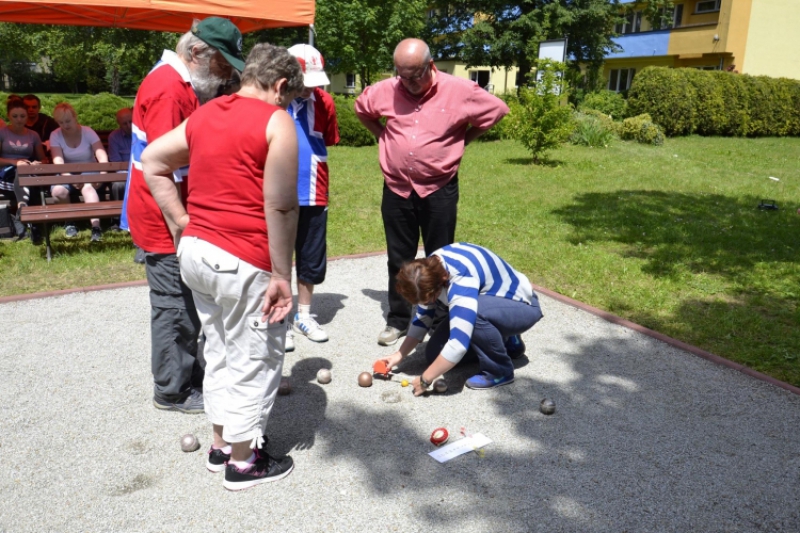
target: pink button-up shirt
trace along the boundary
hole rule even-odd
[[[422,96],[411,95],[395,77],[367,87],[355,102],[355,111],[359,115],[372,120],[386,116],[386,127],[379,139],[379,160],[386,184],[392,192],[406,198],[415,190],[420,197],[427,196],[447,184],[457,173],[464,151],[465,134],[469,126],[484,129],[491,128],[510,111],[504,102],[472,82],[437,71],[432,87]]]

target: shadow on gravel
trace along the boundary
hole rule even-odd
[[[344,301],[348,299],[346,295],[334,293],[315,293],[312,306],[312,312],[317,315],[317,322],[321,325],[330,324],[335,317],[338,311],[345,307]]]
[[[361,293],[379,303],[380,303],[382,312],[385,318],[389,310],[388,299],[388,290],[379,291],[371,289],[362,289]]]
[[[494,531],[791,531],[800,524],[799,498],[800,464],[796,448],[796,431],[800,416],[790,402],[774,406],[758,387],[734,390],[708,381],[700,389],[698,371],[708,370],[695,360],[683,367],[661,353],[663,345],[653,340],[600,338],[590,340],[575,336],[559,346],[540,348],[530,353],[531,365],[557,366],[558,382],[517,377],[516,383],[488,392],[463,391],[460,395],[487,416],[509,419],[513,435],[485,433],[495,442],[486,447],[483,459],[472,452],[440,465],[426,454],[433,448],[409,423],[402,410],[387,408],[379,417],[356,404],[346,406],[345,415],[326,419],[319,435],[329,441],[330,460],[345,458],[359,464],[369,490],[381,496],[413,492],[415,504],[408,512],[427,521],[430,530],[452,530],[459,524],[492,522]],[[299,418],[284,417],[282,426],[291,420],[293,426],[320,425],[323,415],[311,400],[308,406],[294,408]],[[538,411],[539,402],[546,396],[557,403],[557,413],[548,417]],[[402,401],[437,402],[437,396]],[[471,431],[485,431],[472,420]],[[526,450],[516,452],[521,439]]]

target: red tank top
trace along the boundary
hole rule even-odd
[[[200,238],[217,246],[260,269],[271,271],[268,236],[264,210],[263,175],[268,149],[266,138],[266,127],[273,113],[281,108],[255,99],[233,95],[216,98],[193,113],[187,123],[186,136],[189,147],[191,175],[188,186],[187,210],[191,220],[183,234]]]

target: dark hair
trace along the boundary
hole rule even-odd
[[[27,109],[24,103],[21,99],[11,99],[7,104],[7,114],[10,115],[11,110],[17,108]]]
[[[397,276],[396,289],[401,296],[413,305],[430,303],[449,282],[449,276],[440,259],[433,255],[423,259],[417,259],[403,265]]]
[[[241,77],[241,85],[257,85],[266,90],[271,87],[282,78],[287,79],[287,92],[301,93],[304,88],[302,70],[299,63],[295,57],[289,53],[287,49],[266,43],[259,43],[254,46],[248,55]]]
[[[23,99],[21,100],[36,100],[39,105],[41,105],[41,101],[39,97],[33,94],[27,94],[21,98]]]

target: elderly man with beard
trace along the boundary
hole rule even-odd
[[[133,138],[131,152],[131,169],[126,187],[121,227],[130,231],[134,243],[145,252],[145,267],[150,293],[151,315],[151,360],[154,379],[154,406],[159,409],[195,414],[204,412],[202,389],[203,374],[202,353],[197,353],[200,323],[190,289],[182,282],[174,241],[167,224],[143,176],[141,155],[147,145],[179,125],[204,103],[219,95],[221,86],[230,79],[234,68],[240,71],[244,68],[241,32],[228,19],[209,17],[193,25],[192,29],[181,37],[176,46],[176,51],[165,50],[159,62],[144,79],[137,93],[133,110]],[[188,166],[172,174],[185,203],[188,181]]]

